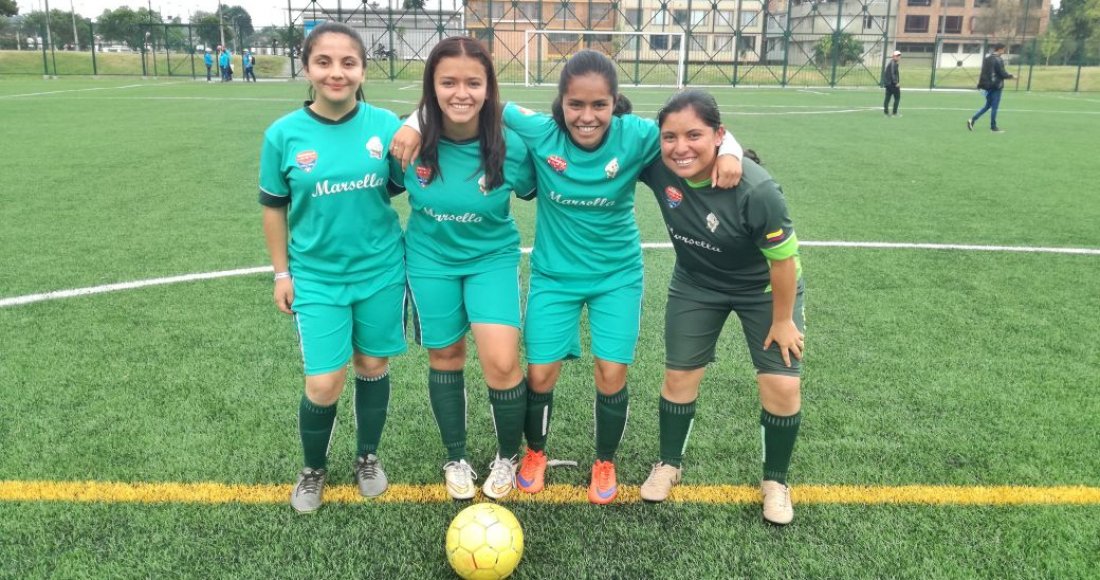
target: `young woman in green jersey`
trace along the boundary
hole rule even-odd
[[[600,505],[612,502],[618,493],[614,456],[624,432],[628,415],[627,366],[632,363],[639,329],[643,278],[640,239],[633,210],[636,181],[641,169],[659,156],[658,130],[654,122],[630,115],[630,102],[618,92],[616,66],[606,55],[587,49],[572,56],[562,70],[552,116],[541,115],[510,103],[504,109],[505,124],[521,136],[532,152],[539,193],[539,206],[524,329],[528,392],[525,434],[529,447],[517,474],[516,485],[525,492],[536,493],[543,490],[547,458],[544,450],[552,411],[553,391],[564,360],[581,356],[579,329],[582,309],[587,306],[595,360],[595,388],[596,457],[588,493],[589,501]],[[739,148],[730,137],[736,157],[729,158],[728,183],[732,186],[740,172]],[[394,141],[394,156],[407,157],[415,142],[404,143],[400,137]]]
[[[295,318],[304,365],[305,387],[298,409],[298,423],[305,461],[289,500],[294,509],[305,514],[320,508],[327,474],[327,459],[339,398],[345,387],[347,362],[351,359],[355,374],[354,401],[358,457],[353,467],[361,495],[373,497],[385,491],[388,482],[376,455],[388,407],[390,391],[387,358],[405,351],[404,324],[405,279],[404,252],[398,216],[389,204],[389,193],[401,190],[400,179],[391,182],[391,165],[384,152],[401,121],[391,112],[361,102],[366,50],[358,33],[343,24],[329,22],[316,27],[303,43],[302,63],[310,84],[310,99],[304,107],[277,120],[265,133],[260,165],[260,201],[263,205],[263,229],[275,273],[274,299],[277,309]]]
[[[448,457],[443,469],[446,489],[454,499],[470,499],[475,495],[474,474],[466,455],[466,397],[464,375],[467,330],[473,334],[489,396],[499,450],[482,487],[485,495],[498,500],[512,491],[525,420],[527,389],[519,358],[519,337],[521,318],[519,282],[519,235],[509,209],[512,191],[522,196],[533,194],[534,176],[527,149],[518,135],[502,128],[498,85],[492,61],[483,44],[469,37],[451,37],[438,42],[426,61],[422,98],[418,112],[423,141],[419,157],[405,170],[404,181],[412,208],[406,229],[406,266],[421,344],[429,349],[428,385],[431,405]]]
[[[733,190],[718,190],[710,180],[724,130],[715,99],[703,91],[691,90],[674,95],[659,112],[661,158],[642,171],[641,178],[655,193],[676,252],[676,263],[668,292],[665,327],[666,373],[659,403],[660,459],[641,488],[642,499],[662,502],[681,479],[681,463],[695,414],[695,403],[707,364],[714,360],[716,345],[726,319],[733,312],[739,317],[754,365],[762,408],[760,421],[764,452],[762,485],[765,520],[782,526],[794,518],[786,477],[800,422],[800,362],[804,348],[802,287],[797,238],[780,188],[752,158],[744,162],[742,180]]]

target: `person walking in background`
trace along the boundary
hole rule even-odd
[[[244,71],[244,78],[247,83],[251,77],[252,82],[256,82],[255,72],[254,74],[255,56],[247,49],[243,51],[242,60],[242,64]]]
[[[1002,56],[1005,51],[1005,46],[1002,42],[993,45],[993,51],[986,56],[982,66],[978,86],[985,98],[985,105],[967,120],[967,129],[972,131],[975,123],[986,111],[990,111],[991,131],[995,133],[1005,132],[997,125],[997,114],[1005,79],[1011,79],[1016,77],[1006,72]]]
[[[892,55],[891,60],[887,62],[882,75],[882,85],[885,90],[885,96],[883,106],[884,115],[890,116],[889,104],[892,97],[893,99],[892,116],[899,116],[898,109],[900,98],[900,72],[899,67],[901,55],[900,51],[895,50]]]
[[[209,48],[206,48],[204,54],[203,58],[206,69],[206,78],[207,82],[212,82],[212,69],[214,62],[214,58]]]

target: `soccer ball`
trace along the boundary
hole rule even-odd
[[[508,509],[493,503],[478,503],[463,509],[453,520],[446,534],[446,552],[449,563],[461,578],[471,580],[494,580],[506,578],[513,572],[522,557],[523,547],[523,531],[516,517]]]

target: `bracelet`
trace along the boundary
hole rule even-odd
[[[291,278],[291,273],[288,271],[283,271],[281,272],[276,272],[274,275],[274,280],[278,281],[278,280]]]

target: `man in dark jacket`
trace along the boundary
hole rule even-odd
[[[883,106],[884,114],[890,116],[890,111],[888,107],[892,96],[893,98],[893,116],[898,116],[898,107],[900,99],[900,76],[899,65],[901,56],[901,52],[895,50],[890,61],[888,61],[884,69],[882,77],[882,85],[885,90],[885,97]]]
[[[1001,43],[993,44],[991,53],[985,57],[981,71],[978,86],[985,98],[985,105],[967,120],[967,128],[972,131],[975,122],[987,111],[991,111],[991,130],[997,133],[1004,132],[997,126],[997,114],[1005,79],[1015,78],[1005,70],[1002,56],[1005,51],[1005,45]]]

